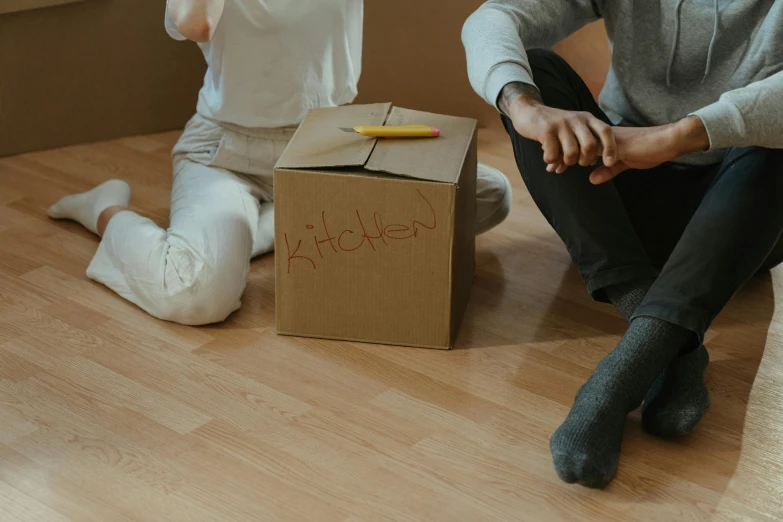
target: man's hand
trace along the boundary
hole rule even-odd
[[[611,127],[589,113],[566,111],[549,107],[543,104],[537,89],[530,85],[516,82],[508,84],[503,88],[499,100],[499,107],[512,121],[517,132],[524,137],[541,143],[544,154],[544,160],[549,166],[548,170],[562,173],[567,167],[578,164],[582,166],[594,165],[601,155],[604,165],[614,166],[617,150],[615,137]]]
[[[614,127],[618,150],[617,161],[613,166],[606,165],[598,168],[590,175],[590,181],[594,184],[605,183],[626,170],[631,169],[648,169],[673,160],[680,156],[691,152],[707,150],[710,144],[708,135],[701,119],[695,116],[691,116],[672,124],[647,128]]]

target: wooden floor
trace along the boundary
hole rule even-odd
[[[622,334],[624,323],[610,308],[590,301],[562,246],[532,204],[513,168],[510,150],[497,129],[481,134],[481,158],[509,173],[516,191],[512,217],[499,228],[477,240],[478,270],[470,305],[456,350],[447,352],[275,336],[272,256],[254,262],[242,310],[220,326],[192,328],[156,321],[83,275],[98,241],[76,225],[49,221],[44,208],[59,197],[117,176],[131,182],[134,207],[166,225],[170,182],[169,152],[177,133],[134,138],[0,159],[0,521],[153,521],[350,521],[751,520],[783,520],[783,323],[775,314],[775,294],[783,296],[783,272],[755,280],[733,300],[707,337],[713,361],[707,374],[714,405],[696,432],[682,440],[664,441],[643,434],[636,415],[628,421],[619,476],[606,491],[598,492],[560,483],[552,469],[547,439],[565,417],[577,389]]]

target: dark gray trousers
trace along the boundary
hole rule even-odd
[[[627,170],[611,182],[598,186],[591,185],[587,179],[593,167],[571,167],[562,175],[547,173],[540,144],[519,135],[508,118],[503,117],[523,179],[536,204],[563,241],[594,298],[605,301],[604,288],[611,285],[650,278],[656,280],[636,314],[660,318],[691,330],[702,340],[704,333],[732,296],[757,272],[767,270],[783,261],[783,150],[755,147],[728,149],[722,164],[704,167],[689,167],[667,164],[648,170]],[[550,51],[533,50],[528,53],[535,80],[546,105],[565,110],[589,112],[604,121],[610,123],[577,73],[562,59]]]

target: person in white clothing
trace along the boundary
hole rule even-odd
[[[172,38],[198,42],[208,65],[196,112],[173,150],[173,184],[169,229],[162,229],[148,219],[128,209],[131,191],[123,180],[111,180],[85,193],[63,197],[48,210],[51,218],[75,220],[102,238],[96,253],[87,270],[87,277],[103,284],[157,318],[195,326],[219,322],[240,307],[251,259],[274,249],[273,166],[309,109],[349,104],[355,99],[361,68],[363,0],[168,0],[164,25]],[[504,174],[486,165],[478,166],[476,234],[484,232],[503,221],[510,211],[511,188]]]

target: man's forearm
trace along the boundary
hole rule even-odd
[[[513,82],[505,85],[501,91],[497,101],[497,107],[505,116],[511,116],[511,112],[512,102],[521,96],[537,103],[543,103],[541,97],[539,90],[533,85],[521,82]]]

